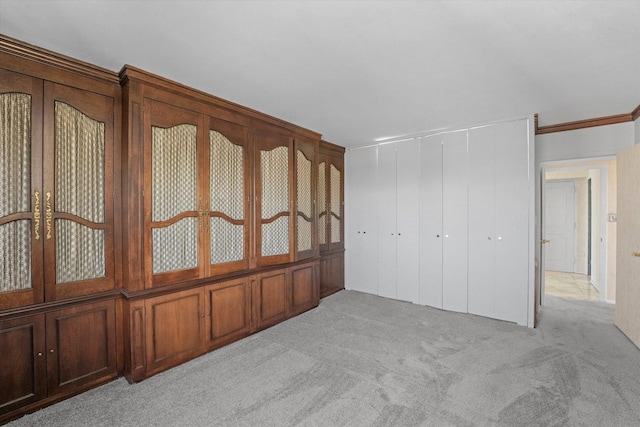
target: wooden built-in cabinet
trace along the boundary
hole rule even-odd
[[[343,233],[343,148],[320,140],[319,134],[127,65],[117,74],[0,35],[0,259],[0,423],[122,375],[136,382],[317,306],[320,296],[344,288]]]
[[[115,218],[120,216],[119,204],[114,199],[115,190],[120,187],[119,156],[121,90],[117,74],[0,36],[0,260],[0,417],[0,423],[31,410],[117,377],[123,368],[122,354],[118,355],[116,310],[119,304],[119,265],[121,261],[121,239],[115,228]]]
[[[317,211],[319,248],[321,256],[320,267],[320,297],[325,297],[344,288],[344,148],[322,140],[319,146],[317,185],[317,193],[318,207]]]

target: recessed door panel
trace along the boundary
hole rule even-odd
[[[379,146],[378,169],[378,251],[377,258],[378,288],[378,295],[390,298],[397,298],[397,271],[396,258],[397,254],[396,245],[397,240],[396,227],[396,206],[397,202],[396,191],[396,143]]]
[[[443,142],[443,290],[443,309],[461,312],[467,312],[467,280],[468,204],[467,131],[460,131],[445,134]]]
[[[420,290],[419,269],[420,258],[419,253],[419,195],[420,173],[420,148],[418,140],[398,142],[396,157],[397,165],[396,169],[397,181],[397,205],[396,209],[397,251],[396,261],[397,267],[397,299],[418,303]]]
[[[419,247],[420,259],[420,304],[426,305],[438,308],[442,308],[443,238],[442,228],[443,192],[443,171],[442,167],[443,155],[443,135],[436,135],[420,139],[420,186],[419,190],[420,216],[420,243]]]

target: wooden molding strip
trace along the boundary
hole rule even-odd
[[[637,105],[639,106],[635,108],[631,114],[633,122],[634,121],[640,117],[640,105]]]
[[[18,57],[27,59],[34,62],[89,76],[111,83],[118,83],[118,73],[103,68],[86,62],[82,61],[45,49],[0,34],[0,52],[5,52]]]
[[[634,114],[640,115],[640,105],[633,113],[629,113],[603,117],[563,123],[552,125],[536,127],[536,135],[580,129],[592,127],[608,125],[629,122],[634,120],[633,118]]]

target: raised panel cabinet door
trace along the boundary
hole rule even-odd
[[[210,117],[209,122],[208,146],[206,150],[209,161],[207,166],[208,178],[203,184],[208,189],[204,192],[208,194],[203,212],[206,226],[208,243],[204,248],[207,255],[209,269],[207,275],[223,274],[247,269],[249,265],[250,250],[249,246],[250,238],[249,208],[250,172],[248,154],[248,129],[243,126]]]
[[[467,312],[467,294],[468,204],[467,130],[444,134],[443,141],[443,290],[443,309],[460,312]]]
[[[1,416],[26,405],[46,397],[46,362],[44,324],[44,315],[34,315],[0,322],[0,382],[0,420]]]
[[[115,301],[110,300],[97,303],[83,305],[51,312],[46,314],[46,348],[48,379],[48,395],[73,392],[117,377],[116,356],[116,338]]]
[[[207,324],[208,348],[216,347],[247,335],[250,331],[250,319],[251,301],[249,279],[244,278],[211,285],[206,287]]]
[[[255,327],[259,329],[266,327],[279,322],[286,317],[290,306],[289,302],[289,277],[288,270],[276,270],[276,271],[260,274],[256,276],[253,284],[253,307],[255,323]]]
[[[396,160],[397,164],[396,173],[397,179],[396,232],[397,242],[396,267],[397,275],[397,299],[414,303],[419,303],[420,289],[419,268],[420,264],[419,247],[419,216],[420,150],[419,140],[404,141],[397,144]]]
[[[291,301],[290,314],[297,314],[312,308],[318,304],[319,300],[319,290],[317,277],[316,277],[319,264],[315,262],[310,264],[306,264],[302,266],[294,267],[290,268],[291,282]]]
[[[469,199],[468,282],[468,312],[479,315],[490,317],[495,317],[495,301],[496,297],[495,280],[495,270],[496,258],[495,247],[497,239],[496,230],[496,166],[495,161],[496,153],[495,138],[496,126],[486,126],[469,130]]]
[[[204,117],[196,113],[159,102],[146,99],[144,107],[144,133],[145,155],[144,161],[145,257],[145,273],[148,287],[164,285],[179,281],[193,279],[203,275],[203,248],[205,240],[203,235],[204,210],[202,196],[202,170],[208,158],[202,155],[204,135]]]
[[[335,250],[344,248],[344,161],[343,157],[333,156],[329,156],[329,163],[328,174],[329,182],[328,186],[329,190],[329,218],[327,219],[329,223],[329,232],[330,250]]]
[[[345,288],[378,295],[378,276],[377,267],[371,265],[377,261],[377,222],[378,209],[377,186],[378,175],[377,170],[378,146],[347,151],[345,156],[346,168],[349,172],[345,182],[345,198],[346,210],[351,213],[345,218],[346,239],[345,244]]]
[[[114,98],[45,81],[44,90],[44,167],[42,205],[44,212],[44,240],[46,299],[53,300],[85,295],[112,289],[115,285],[114,216],[114,156],[116,108]]]
[[[273,133],[258,133],[255,140],[254,162],[254,169],[256,196],[255,204],[256,230],[256,253],[258,266],[265,266],[290,262],[294,257],[295,239],[293,211],[294,196],[293,161],[293,140],[290,136],[280,135]]]
[[[295,236],[296,260],[303,260],[314,256],[318,254],[318,231],[316,217],[316,197],[317,179],[316,175],[317,167],[317,145],[312,142],[296,138],[294,146],[295,160],[295,172],[294,176],[295,182]]]
[[[420,139],[420,184],[419,188],[420,234],[419,252],[420,256],[420,304],[438,308],[442,308],[443,262],[443,241],[444,237],[442,232],[443,214],[443,135],[435,135]]]
[[[0,309],[3,309],[39,303],[44,300],[43,264],[43,234],[42,149],[42,118],[43,84],[42,80],[0,69],[0,142],[0,259]]]
[[[202,288],[184,291],[145,300],[146,324],[147,376],[196,357],[203,353],[203,346],[205,334],[204,313],[204,293]]]
[[[330,257],[330,270],[332,287],[334,291],[340,290],[345,288],[344,281],[345,277],[344,254],[338,254]]]
[[[389,298],[397,299],[397,271],[396,258],[397,254],[396,213],[397,196],[396,187],[396,144],[386,144],[378,147],[378,184],[377,188],[378,204],[378,246],[376,267],[378,278],[378,295]]]
[[[533,180],[530,164],[530,145],[527,119],[497,124],[495,132],[495,191],[496,197],[495,210],[496,214],[495,265],[495,318],[515,322],[521,325],[528,325],[529,300],[529,282],[534,279],[529,274],[530,263],[533,263],[533,257],[529,252],[529,224],[533,221],[530,197]]]

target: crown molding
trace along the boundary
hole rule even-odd
[[[582,129],[586,128],[630,122],[634,120],[633,115],[640,116],[640,106],[632,113],[628,113],[603,117],[589,119],[544,126],[538,126],[536,121],[535,135],[559,132]]]

